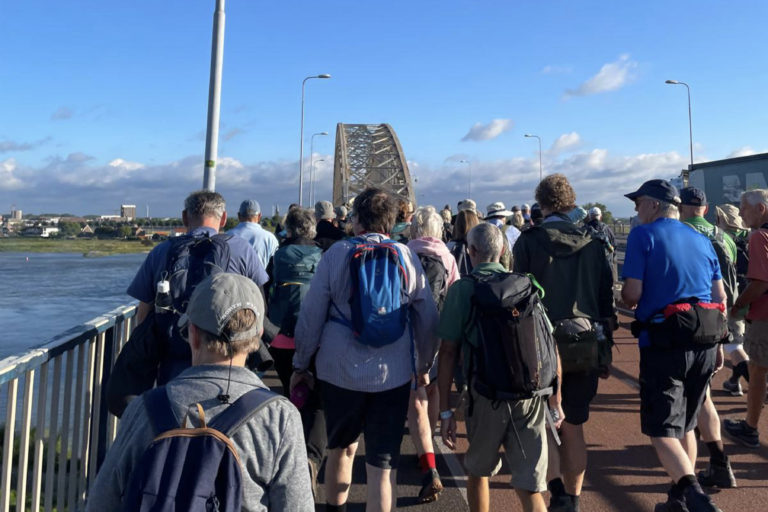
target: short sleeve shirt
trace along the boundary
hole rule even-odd
[[[464,373],[468,372],[469,357],[468,353],[470,344],[476,346],[476,333],[471,305],[474,294],[474,282],[469,279],[459,279],[449,289],[445,299],[438,326],[438,337],[447,342],[462,346],[464,353]],[[487,275],[491,273],[506,272],[505,268],[500,263],[482,263],[473,268],[472,275]]]
[[[768,282],[768,230],[764,229],[756,230],[750,237],[749,246],[749,265],[747,275],[747,279]],[[747,319],[750,320],[768,320],[768,295],[763,295],[751,303]]]
[[[137,300],[150,304],[154,302],[157,284],[161,279],[166,268],[171,242],[166,241],[153,249],[147,257],[127,290],[127,294]],[[241,238],[234,236],[227,241],[230,249],[230,259],[227,272],[242,275],[251,279],[261,287],[269,280],[267,274],[260,262],[255,251],[248,242]],[[206,233],[212,236],[218,233],[214,228],[199,228],[184,236],[203,237]]]
[[[643,290],[635,315],[639,321],[646,322],[668,305],[682,299],[695,297],[704,302],[710,302],[712,282],[722,279],[718,260],[710,240],[704,235],[677,220],[662,218],[652,223],[635,227],[629,234],[625,259],[622,274],[623,279],[633,278],[643,282]],[[640,347],[647,346],[648,341],[646,336],[640,336]]]
[[[694,217],[684,222],[708,237],[714,236],[715,226],[702,217]],[[724,244],[728,252],[728,256],[731,261],[735,263],[737,256],[737,250],[736,245],[731,236],[727,233],[723,233]]]
[[[244,239],[251,244],[256,252],[261,263],[264,268],[268,267],[269,262],[279,247],[279,243],[275,235],[263,228],[260,224],[252,222],[242,222],[226,233],[237,236]]]

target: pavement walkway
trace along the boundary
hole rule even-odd
[[[598,395],[593,403],[590,421],[585,428],[589,451],[589,462],[581,504],[582,512],[652,512],[655,504],[663,500],[671,483],[660,466],[647,438],[640,432],[638,383],[639,351],[628,330],[630,317],[621,316],[622,329],[616,333],[617,349],[614,353],[614,365],[612,377],[606,381],[601,381]],[[415,497],[418,493],[420,478],[415,450],[406,429],[398,477],[399,487],[398,509],[426,512],[468,511],[465,492],[466,478],[461,462],[467,447],[465,433],[460,423],[459,445],[455,454],[444,447],[438,434],[434,439],[438,450],[438,468],[446,488],[437,502],[426,505],[416,505]],[[768,414],[763,414],[760,426],[764,441],[759,449],[748,449],[725,438],[726,452],[730,455],[739,488],[719,492],[712,498],[724,512],[768,512],[768,444],[765,435],[768,431]],[[732,397],[722,392],[722,382],[730,373],[730,365],[714,378],[713,397],[721,418],[742,418],[746,411],[746,397]],[[500,474],[491,480],[491,511],[521,511],[514,492],[509,486],[509,472],[506,463]],[[364,447],[362,441],[355,462],[352,491],[348,502],[348,511],[365,511],[365,480]],[[700,442],[697,470],[705,469],[708,461],[706,447]],[[321,484],[318,499],[317,512],[325,510],[325,501]],[[276,384],[274,380],[267,379],[267,384]]]

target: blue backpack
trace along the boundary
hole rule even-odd
[[[259,388],[246,393],[206,425],[204,412],[200,404],[195,404],[198,410],[201,428],[188,428],[184,425],[179,425],[173,413],[165,387],[158,387],[144,394],[145,407],[157,437],[145,451],[132,473],[123,501],[123,511],[128,512],[143,511],[150,512],[240,512],[242,504],[242,479],[240,458],[230,438],[238,429],[271,402],[283,398],[267,389]]]
[[[349,300],[352,316],[351,321],[345,318],[337,306],[333,305],[339,317],[331,317],[331,321],[350,327],[359,343],[377,348],[392,344],[402,337],[408,324],[408,313],[410,302],[408,291],[408,279],[402,254],[393,240],[374,241],[363,238],[355,238],[350,241],[355,245],[348,256],[352,282],[351,296]]]

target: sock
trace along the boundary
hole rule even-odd
[[[676,485],[681,495],[685,493],[688,488],[698,488],[698,492],[703,492],[695,476],[696,475],[685,475],[678,481]]]
[[[574,509],[576,512],[580,512],[579,503],[580,496],[577,496],[569,495],[572,501],[574,508]]]
[[[345,502],[345,504],[337,506],[326,504],[326,511],[329,512],[347,512],[347,505]]]
[[[422,470],[422,474],[425,474],[431,470],[436,468],[435,453],[426,453],[421,455],[419,459]]]
[[[554,496],[561,496],[566,495],[566,493],[563,482],[560,478],[555,478],[549,482],[548,486],[550,493]]]
[[[724,452],[724,448],[722,440],[715,441],[706,443],[708,449],[710,454],[711,461],[721,466],[726,466],[728,459]]]
[[[734,369],[734,375],[738,371],[739,376],[743,377],[748,384],[749,382],[749,370],[747,361],[741,361]]]

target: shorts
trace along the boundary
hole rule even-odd
[[[565,421],[572,425],[581,425],[587,422],[589,418],[590,406],[591,402],[597,394],[599,379],[599,375],[598,371],[593,371],[586,373],[564,373],[562,376],[561,395],[562,401],[562,407],[565,414]]]
[[[469,447],[464,458],[464,464],[468,473],[476,477],[488,477],[496,475],[501,467],[500,449],[502,445],[512,474],[511,483],[513,488],[533,492],[543,492],[546,488],[547,458],[547,439],[545,427],[545,414],[546,400],[540,397],[516,402],[496,401],[498,407],[494,408],[495,403],[472,390],[472,399],[474,403],[472,416],[466,416],[466,424]]]
[[[768,368],[768,321],[760,320],[753,320],[747,324],[745,337],[744,348],[749,357],[750,363]]]
[[[325,414],[328,439],[328,449],[346,448],[355,443],[362,432],[365,441],[366,463],[381,469],[397,469],[407,413],[410,393],[410,382],[396,388],[382,392],[372,393],[349,390],[323,381],[318,381]]]
[[[663,349],[645,348],[641,349],[640,366],[641,432],[650,437],[657,437],[683,439],[686,433],[696,428],[698,415],[715,368],[717,347],[688,349]]]

